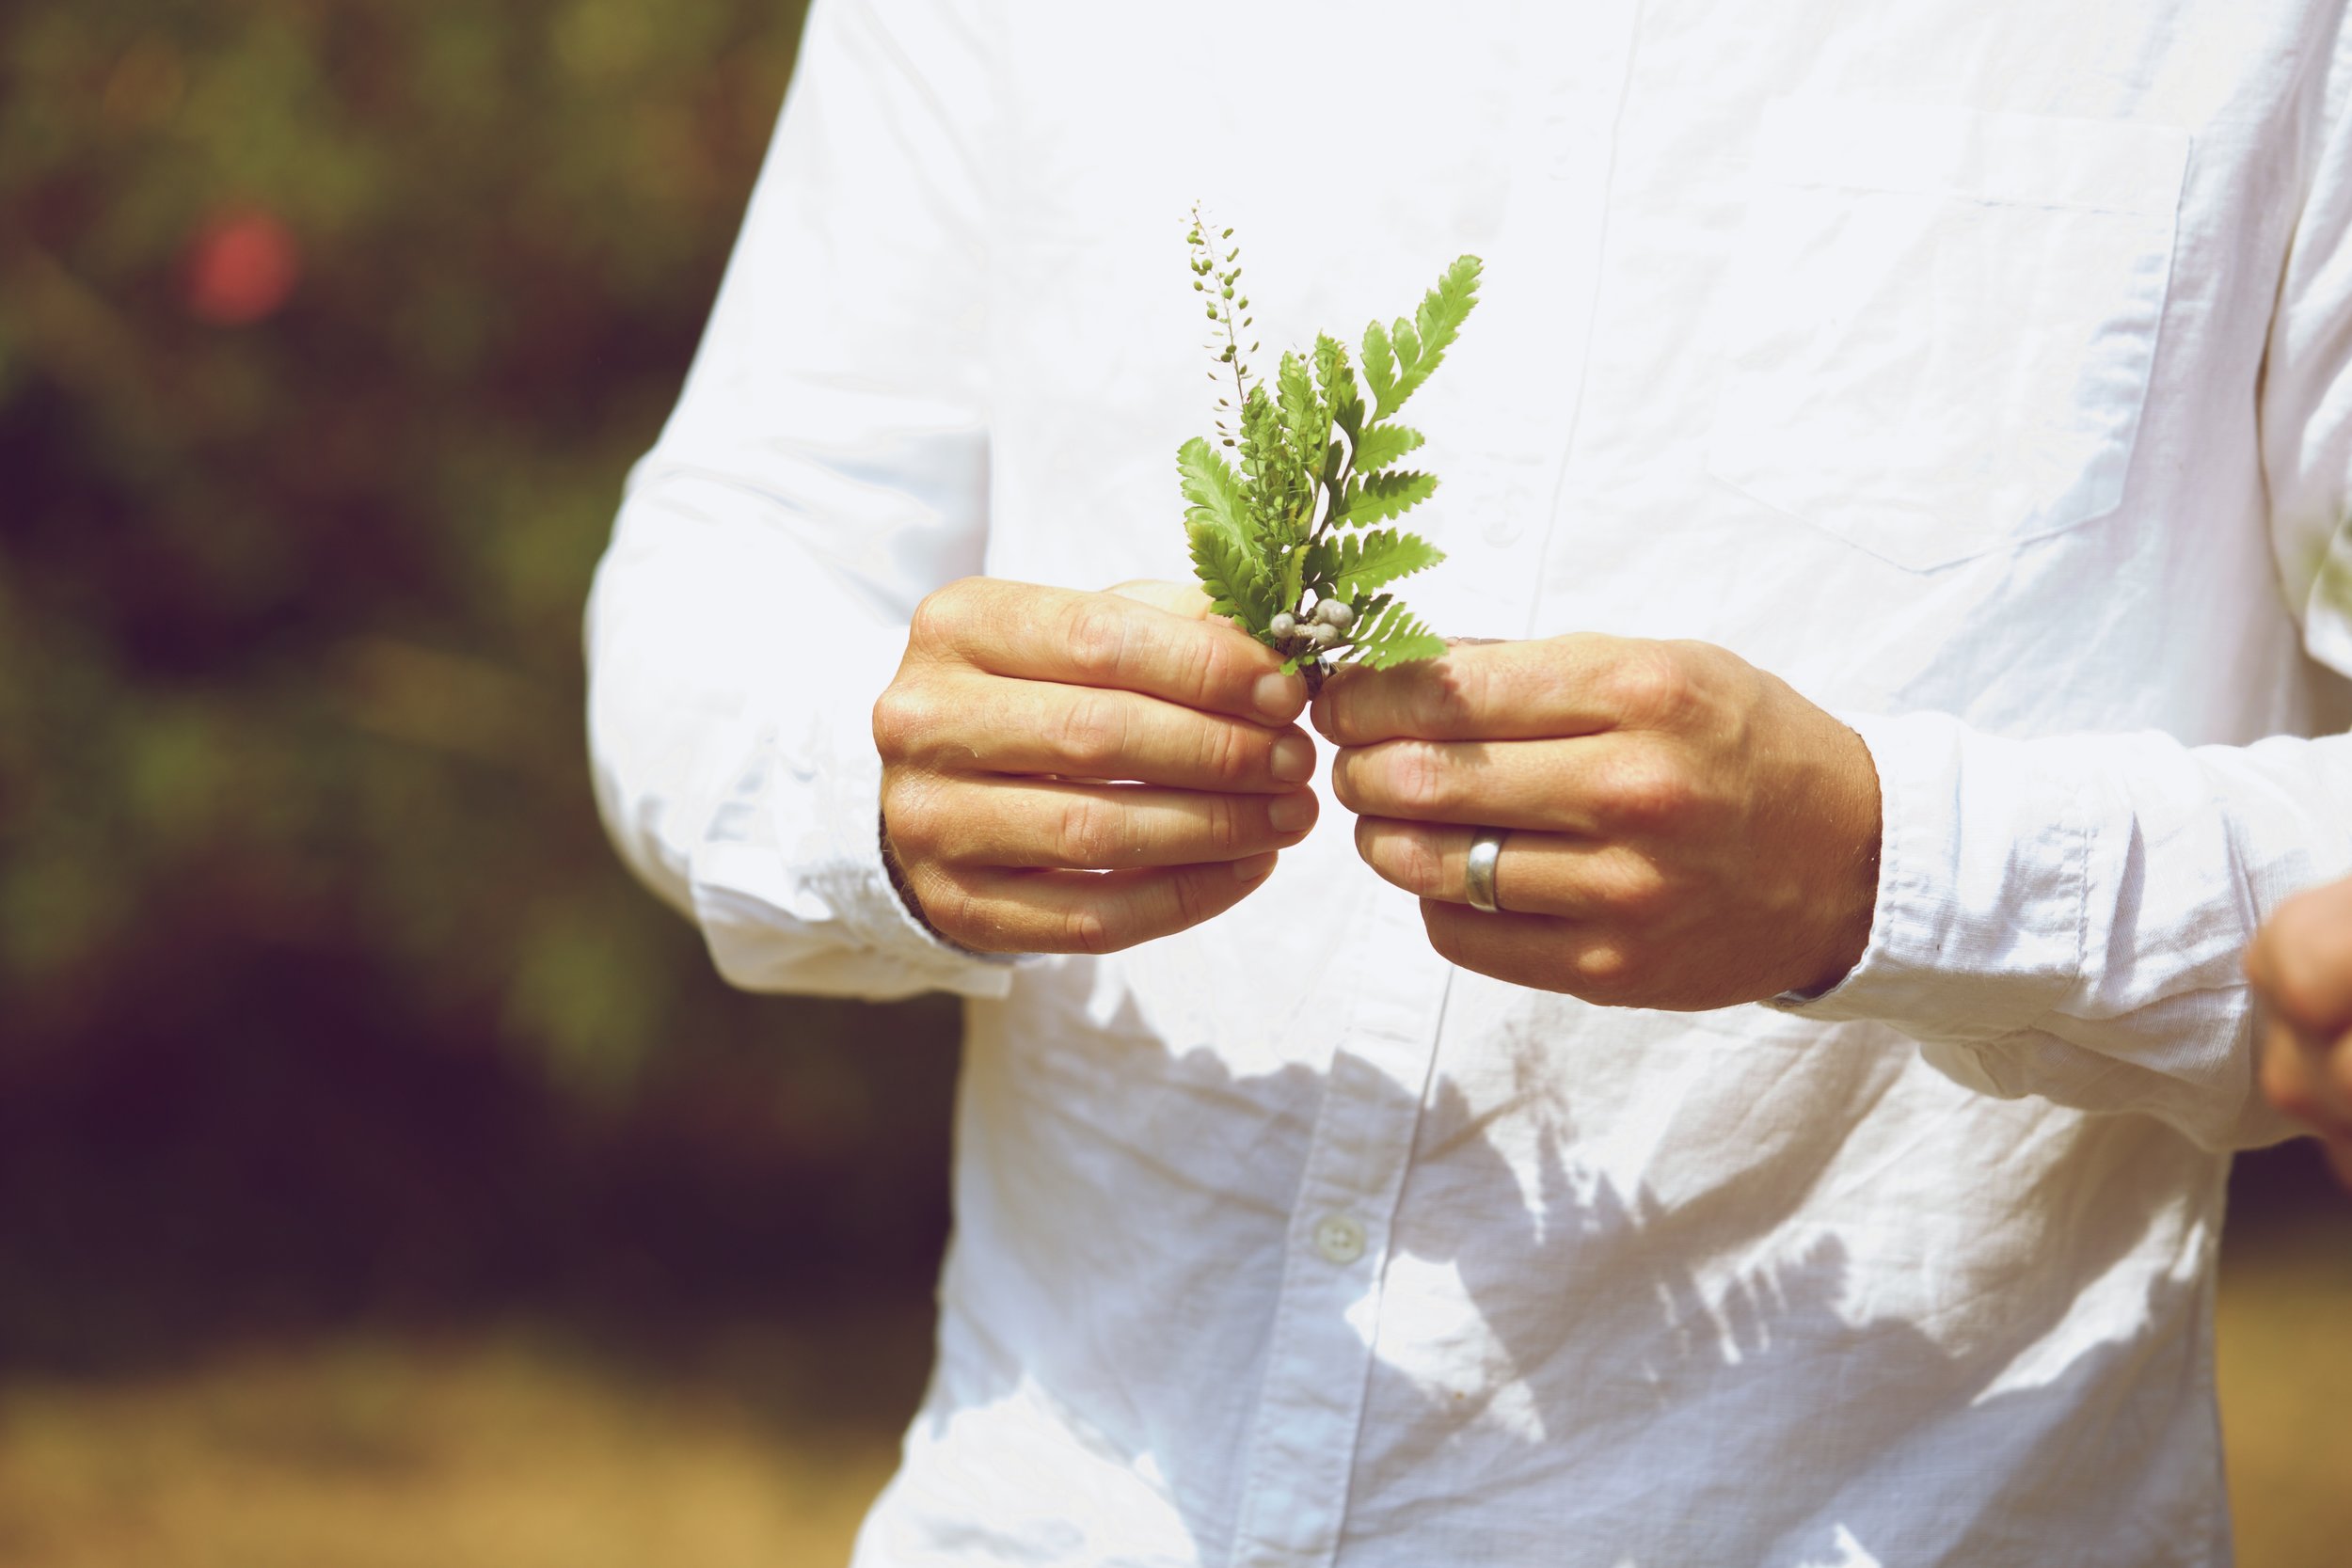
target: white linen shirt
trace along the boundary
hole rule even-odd
[[[884,1565],[2077,1565],[2222,1564],[2230,1556],[2211,1382],[2210,1291],[2228,1149],[2280,1133],[2254,1096],[2241,951],[2265,910],[2352,863],[2352,740],[2327,737],[2352,655],[2352,65],[2340,4],[2310,0],[1707,0],[1327,7],[1264,0],[818,0],[776,143],[677,414],[634,473],[589,613],[595,779],[616,843],[743,987],[887,998],[941,987],[969,997],[936,1374],[855,1560]],[[1114,957],[985,961],[931,941],[896,900],[879,857],[871,713],[925,592],[970,572],[1080,588],[1187,572],[1172,453],[1213,412],[1183,234],[1194,198],[1237,230],[1265,353],[1404,311],[1457,252],[1486,259],[1483,304],[1413,412],[1441,488],[1416,521],[1453,557],[1408,595],[1441,631],[1704,638],[1776,673],[1858,728],[1882,776],[1885,833],[1873,935],[1858,968],[1824,998],[1691,1015],[1602,1009],[1453,969],[1428,949],[1414,903],[1364,868],[1334,816],[1232,912]]]

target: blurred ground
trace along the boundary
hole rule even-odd
[[[524,1333],[427,1339],[359,1336],[227,1356],[196,1369],[121,1384],[34,1380],[0,1395],[0,1560],[31,1568],[785,1568],[844,1562],[859,1516],[888,1473],[901,1418],[918,1390],[927,1327],[919,1315],[865,1315],[803,1330],[743,1336],[690,1367],[647,1367]]]
[[[652,1352],[545,1328],[332,1333],[292,1344],[228,1351],[181,1369],[127,1376],[51,1375],[11,1380],[0,1395],[0,1561],[27,1568],[628,1568],[658,1563],[709,1568],[818,1568],[845,1561],[862,1511],[887,1476],[928,1362],[929,1304],[912,1283],[843,1311],[789,1323],[703,1327],[687,1342]],[[2221,1400],[2243,1568],[2343,1568],[2352,1532],[2352,1489],[2336,1435],[2352,1409],[2352,1207],[2284,1206],[2316,1178],[2316,1163],[2291,1149],[2249,1164],[2219,1298]]]
[[[2217,1306],[2217,1372],[2241,1568],[2342,1568],[2352,1560],[2352,1197],[2333,1192],[2312,1145],[2298,1144],[2241,1159],[2233,1186]]]

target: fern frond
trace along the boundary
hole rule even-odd
[[[1212,613],[1233,618],[1254,635],[1264,633],[1276,610],[1274,590],[1254,550],[1246,540],[1234,538],[1214,523],[1194,523],[1187,531],[1195,574],[1212,601]]]
[[[1462,325],[1477,301],[1476,291],[1482,269],[1480,259],[1467,255],[1457,258],[1424,296],[1410,322],[1399,317],[1381,337],[1383,356],[1393,354],[1396,368],[1384,386],[1375,380],[1375,420],[1388,419],[1428,379],[1458,335]],[[1367,379],[1372,379],[1369,366],[1375,326],[1366,332]]]
[[[1439,657],[1446,651],[1446,643],[1400,605],[1391,604],[1376,615],[1368,617],[1357,636],[1353,655],[1355,661],[1375,670],[1388,669],[1398,664]]]
[[[1421,342],[1421,369],[1423,379],[1457,339],[1461,326],[1477,302],[1476,292],[1484,265],[1476,256],[1458,256],[1423,298],[1416,311],[1415,323]]]
[[[1346,434],[1351,444],[1358,440],[1362,424],[1363,405],[1361,391],[1344,345],[1326,334],[1317,335],[1314,364],[1318,391],[1332,416],[1332,423]]]
[[[1403,399],[1395,392],[1398,370],[1394,350],[1385,328],[1376,320],[1366,326],[1361,352],[1363,380],[1375,397],[1375,420],[1382,419],[1393,411]]]
[[[1184,516],[1188,526],[1211,525],[1231,539],[1236,546],[1246,546],[1250,537],[1248,504],[1240,478],[1205,438],[1195,436],[1183,444],[1177,457],[1183,494],[1188,504]]]
[[[1391,638],[1374,647],[1359,651],[1355,661],[1375,670],[1390,669],[1401,664],[1436,658],[1443,656],[1447,650],[1445,640],[1423,629]]]
[[[1393,519],[1432,495],[1438,483],[1434,475],[1414,471],[1394,471],[1370,475],[1351,483],[1334,509],[1334,521],[1341,526],[1359,528]]]
[[[1418,536],[1391,530],[1375,530],[1361,535],[1348,535],[1340,541],[1332,577],[1337,596],[1352,604],[1364,593],[1442,562],[1445,554]]]
[[[1353,467],[1358,474],[1366,476],[1378,472],[1423,444],[1425,438],[1419,431],[1397,424],[1375,424],[1364,429],[1357,439]]]

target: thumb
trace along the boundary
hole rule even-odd
[[[1212,601],[1197,584],[1152,579],[1133,579],[1112,586],[1107,592],[1185,618],[1198,620],[1208,618]]]

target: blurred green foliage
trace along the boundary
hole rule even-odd
[[[104,1312],[198,1317],[199,1296],[249,1305],[259,1277],[287,1298],[396,1296],[421,1280],[577,1288],[580,1266],[711,1223],[719,1254],[832,1229],[834,1252],[930,1253],[952,1013],[937,1006],[884,1010],[740,998],[716,983],[693,934],[626,879],[594,823],[582,752],[579,615],[628,463],[649,443],[680,381],[784,91],[801,8],[739,0],[648,7],[630,0],[151,0],[129,7],[16,8],[0,15],[0,1333],[61,1343]],[[628,1211],[629,1183],[671,1183],[674,1205],[765,1210],[723,1223],[655,1206],[607,1234],[570,1208]]]

